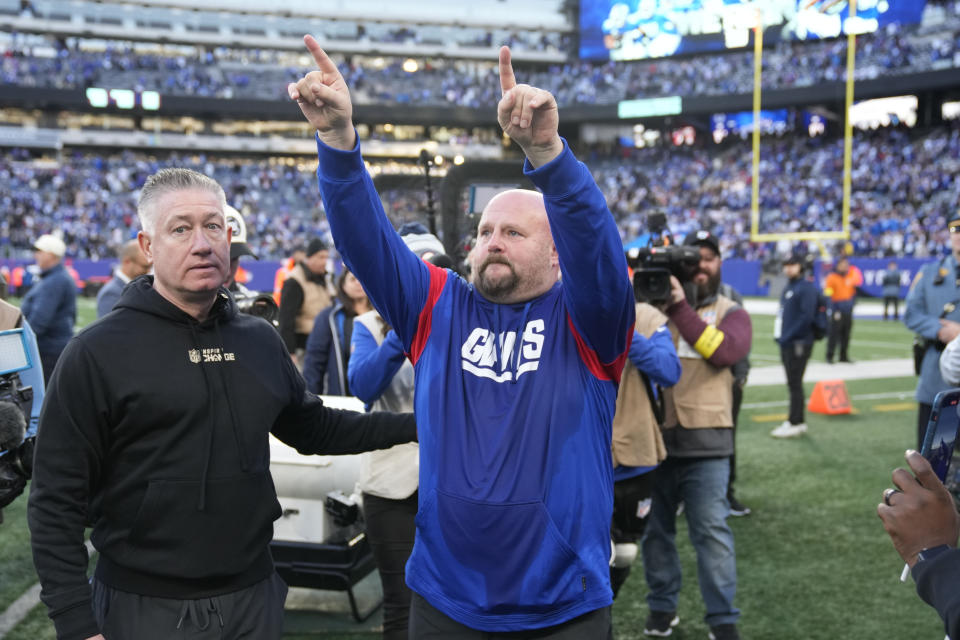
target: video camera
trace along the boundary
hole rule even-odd
[[[258,293],[242,289],[233,292],[234,298],[239,312],[257,317],[263,318],[276,328],[279,328],[279,308],[272,296],[264,293]]]
[[[627,254],[628,264],[634,271],[633,282],[635,297],[638,302],[645,302],[656,305],[668,302],[671,296],[670,275],[675,276],[683,285],[689,300],[694,289],[692,279],[698,268],[701,254],[696,246],[674,245],[672,235],[667,227],[665,214],[661,212],[648,214],[647,227],[650,235],[647,246],[630,249]]]
[[[33,387],[22,385],[18,372],[32,367],[27,350],[25,337],[22,329],[0,331],[0,509],[8,505],[21,494],[32,474],[34,437],[24,439],[27,423],[32,412],[33,396]]]

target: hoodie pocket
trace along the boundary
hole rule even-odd
[[[199,511],[200,482],[160,480],[150,482],[128,537],[122,564],[145,572],[166,574],[186,578],[236,575],[245,570],[254,559],[266,549],[272,536],[272,522],[282,514],[269,470],[260,473],[207,480],[205,509]]]
[[[458,565],[466,571],[446,570],[436,577],[444,586],[444,594],[456,594],[461,603],[474,610],[478,605],[486,614],[539,613],[557,610],[580,600],[601,586],[588,578],[579,557],[564,538],[541,502],[493,503],[472,500],[437,491],[420,533],[437,561],[449,554],[454,569]]]

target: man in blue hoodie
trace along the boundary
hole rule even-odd
[[[789,394],[789,418],[771,432],[771,436],[778,438],[788,438],[800,436],[807,431],[804,415],[804,405],[803,378],[814,340],[814,323],[819,303],[819,293],[815,285],[804,277],[804,256],[796,253],[785,259],[783,268],[789,282],[782,293],[777,317],[775,321],[774,336],[780,347],[781,359],[785,369]]]
[[[611,429],[617,386],[634,330],[634,300],[617,226],[596,183],[559,135],[557,105],[551,93],[515,82],[508,47],[500,50],[501,99],[497,115],[501,128],[526,153],[525,173],[542,192],[514,190],[497,194],[483,210],[472,255],[473,284],[417,258],[390,225],[360,155],[349,91],[339,71],[310,35],[304,39],[319,68],[287,88],[317,132],[320,190],[337,248],[397,337],[415,368],[415,408],[420,446],[420,480],[416,538],[405,576],[412,592],[410,638],[486,638],[505,633],[538,629],[538,638],[611,638],[609,566],[613,487]]]

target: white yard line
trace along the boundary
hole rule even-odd
[[[41,589],[41,585],[37,582],[15,600],[7,609],[0,614],[0,639],[4,638],[7,634],[19,624],[40,602],[39,596]],[[92,555],[95,551],[91,543],[87,540],[86,545],[89,554]]]

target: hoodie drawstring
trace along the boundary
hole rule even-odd
[[[208,412],[208,417],[207,424],[209,425],[204,454],[204,464],[200,480],[200,489],[197,508],[198,512],[205,509],[207,479],[209,471],[210,462],[212,455],[212,447],[214,431],[214,417],[212,413],[212,403],[208,400],[207,404]],[[203,377],[206,391],[206,396],[209,400],[212,394],[211,388],[205,365],[202,361],[200,364],[201,373]],[[191,322],[190,329],[195,345],[202,351],[198,334],[195,325]]]
[[[247,459],[246,452],[242,444],[238,422],[236,418],[235,409],[230,394],[230,387],[226,379],[227,373],[224,372],[224,367],[217,367],[221,384],[223,388],[231,424],[232,431],[238,451],[241,469],[243,471],[247,471],[250,465]],[[224,348],[223,338],[220,329],[219,321],[217,319],[214,326],[217,337],[218,343]]]
[[[204,631],[209,627],[211,619],[211,614],[215,613],[218,619],[221,630],[224,626],[219,598],[212,597],[198,600],[184,600],[181,605],[179,617],[176,628],[180,630],[185,621],[192,620],[199,631]]]

